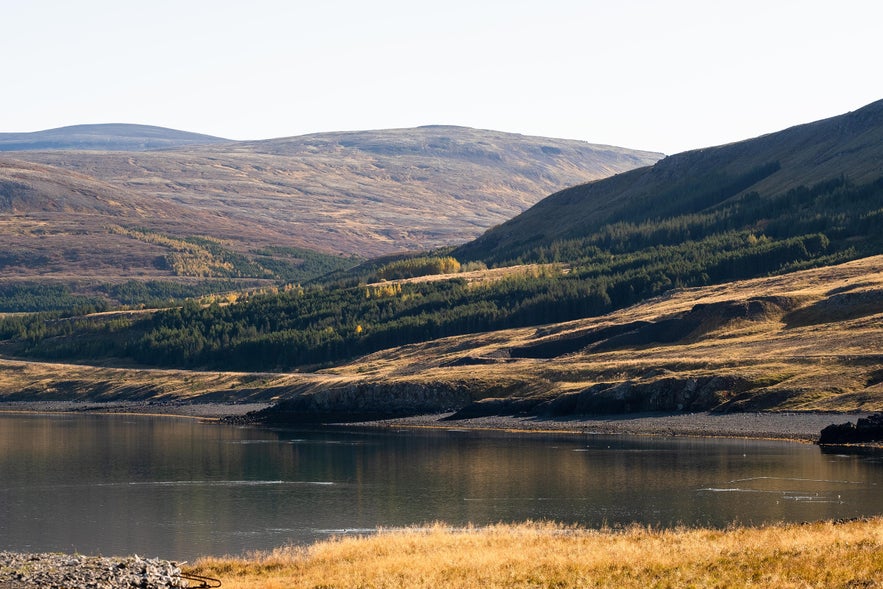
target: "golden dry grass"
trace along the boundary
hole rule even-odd
[[[532,523],[452,530],[442,525],[386,532],[367,537],[333,539],[302,548],[289,547],[239,558],[204,558],[195,563],[188,571],[221,579],[227,589],[368,588],[516,588],[539,587],[575,588],[606,587],[628,588],[671,587],[761,587],[796,588],[874,587],[883,585],[883,518],[845,523],[781,524],[757,528],[652,530],[638,527],[620,531],[580,529],[553,524]]]
[[[222,402],[269,401],[274,399],[273,393],[266,391],[272,387],[289,385],[295,377],[278,374],[119,368],[57,363],[0,359],[0,401],[54,401],[58,400],[100,402],[153,400],[163,402],[197,400],[205,402]]]

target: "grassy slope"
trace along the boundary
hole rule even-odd
[[[365,538],[343,538],[319,543],[305,548],[289,547],[245,557],[205,558],[188,567],[187,571],[221,579],[225,588],[235,589],[391,587],[427,588],[604,587],[628,588],[669,587],[775,587],[779,589],[813,587],[873,587],[883,583],[883,520],[876,518],[845,523],[781,524],[757,528],[652,530],[638,527],[622,531],[569,528],[550,524],[499,525],[480,529],[451,530],[442,526],[386,532]]]
[[[77,399],[87,400],[182,399],[209,401],[285,399],[304,392],[332,401],[352,393],[353,387],[403,386],[405,391],[426,386],[429,404],[438,385],[463,391],[473,400],[512,396],[541,400],[577,393],[599,383],[646,386],[718,376],[732,379],[716,398],[724,409],[859,411],[883,410],[883,292],[883,255],[840,265],[773,277],[672,292],[660,298],[601,317],[554,325],[448,338],[379,352],[339,367],[308,374],[256,374],[102,368],[0,360],[0,398],[24,400]],[[677,341],[634,343],[599,351],[580,349],[549,358],[512,358],[511,351],[590,332],[597,328],[673,317],[690,318],[689,311],[698,304],[741,303],[763,297],[779,302],[749,316],[724,321],[706,320]],[[389,395],[380,387],[378,397]]]

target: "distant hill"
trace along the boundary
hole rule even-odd
[[[30,302],[5,305],[6,310],[51,308],[52,293],[29,300],[47,281],[81,294],[104,297],[111,283],[158,281],[147,294],[111,296],[112,300],[129,303],[162,298],[169,292],[194,294],[207,290],[228,290],[261,284],[302,281],[356,263],[352,259],[459,244],[522,211],[554,190],[656,161],[661,154],[584,143],[454,127],[321,134],[263,141],[190,144],[145,151],[46,150],[5,152],[0,159],[0,279],[26,285],[0,297]],[[122,125],[67,128],[61,133],[69,142],[79,128],[84,133],[103,132],[121,147],[128,136],[143,146],[151,131],[161,140],[196,141],[203,137],[169,130]],[[76,298],[64,297],[66,307],[75,304]]]
[[[883,178],[883,101],[877,101],[857,111],[736,143],[668,156],[649,167],[638,169],[610,178],[567,189],[550,196],[516,217],[490,230],[474,241],[459,248],[455,255],[464,259],[481,259],[494,263],[537,255],[542,248],[574,240],[587,240],[582,245],[600,244],[606,239],[602,234],[614,225],[622,233],[649,232],[653,223],[668,219],[667,226],[678,225],[681,239],[695,239],[708,231],[699,225],[711,222],[709,216],[729,215],[728,228],[742,227],[763,230],[766,221],[779,214],[773,211],[765,212],[745,199],[757,198],[772,205],[793,189],[808,189],[820,183],[842,180],[850,186],[861,186]],[[829,199],[828,204],[820,202],[812,214],[822,216],[835,213],[836,203]],[[806,208],[809,204],[794,202],[794,209]],[[745,216],[735,210],[745,211],[750,207],[754,212]]]
[[[0,157],[0,311],[60,310],[83,306],[101,309],[108,304],[142,304],[264,285],[277,282],[305,280],[355,263],[349,259],[298,248],[295,240],[266,231],[262,242],[251,242],[250,237],[262,229],[256,225],[246,226],[212,213],[171,202],[162,202],[68,170]],[[198,235],[220,235],[224,238],[198,239]]]
[[[174,148],[191,145],[199,145],[228,142],[228,140],[211,136],[153,126],[129,124],[93,124],[71,126],[26,133],[0,133],[0,151],[64,150],[117,151],[142,151]]]
[[[369,256],[455,245],[476,237],[489,227],[505,221],[556,190],[655,162],[662,154],[585,143],[455,127],[424,127],[413,129],[320,134],[252,142],[232,142],[180,147],[172,150],[128,152],[60,151],[21,151],[9,156],[83,174],[116,187],[123,193],[149,198],[158,204],[171,203],[221,217],[242,226],[245,233],[255,228],[254,241],[264,241],[264,233],[285,236],[280,245],[297,245],[323,251]],[[193,232],[213,234],[211,228],[193,227]]]

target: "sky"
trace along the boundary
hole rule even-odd
[[[434,0],[0,0],[3,28],[0,43],[3,82],[0,88],[0,132],[26,132],[77,124],[102,123],[149,124],[237,139],[265,139],[319,132],[411,127],[443,123],[673,153],[740,140],[851,111],[883,97],[881,22],[883,4],[878,0],[721,0],[535,0]]]

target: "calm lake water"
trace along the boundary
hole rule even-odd
[[[30,415],[0,414],[0,549],[27,551],[76,551],[87,554],[139,554],[185,561],[204,554],[235,554],[343,534],[438,521],[454,525],[549,519],[595,527],[636,522],[656,525],[752,523],[844,518],[883,513],[883,454],[829,455],[810,445],[761,441],[483,434],[455,431],[262,430],[177,418],[107,415]]]

